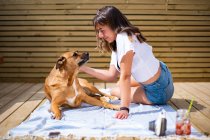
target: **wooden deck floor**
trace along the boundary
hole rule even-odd
[[[41,104],[45,101],[45,98],[43,88],[43,83],[0,83],[0,136],[4,136],[8,130],[18,125],[28,117],[33,110],[34,110]],[[175,93],[173,97],[169,103],[174,109],[183,108],[188,108],[190,100],[194,97],[194,101],[193,106],[191,110],[191,119],[193,126],[203,133],[208,136],[210,133],[210,82],[199,82],[193,83],[187,82],[185,83],[175,83]],[[108,84],[102,83],[96,83],[95,85],[99,88],[106,88],[111,87],[114,85],[109,83]]]

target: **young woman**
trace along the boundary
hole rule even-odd
[[[97,13],[93,20],[93,24],[94,24],[98,41],[98,48],[104,51],[112,52],[110,66],[108,70],[97,69],[91,68],[87,66],[82,66],[79,70],[99,79],[109,82],[116,80],[119,75],[119,80],[116,88],[112,89],[111,95],[118,96],[121,100],[121,106],[120,110],[116,113],[115,117],[119,119],[126,119],[129,114],[129,106],[130,102],[146,104],[150,105],[157,104],[166,104],[168,100],[172,97],[174,90],[173,82],[171,74],[169,70],[165,64],[157,59],[154,55],[152,51],[152,47],[145,42],[146,40],[138,28],[132,25],[127,19],[116,7],[110,6],[105,6],[97,11]]]

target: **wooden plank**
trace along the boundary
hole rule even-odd
[[[79,26],[83,25],[87,26],[87,25],[91,26],[93,25],[91,21],[92,20],[84,21],[66,21],[68,20],[62,21],[35,21],[37,22],[31,21],[1,21],[0,19],[0,25],[4,26],[11,25],[26,25],[24,26],[33,25],[41,26],[44,25],[66,25],[70,26],[72,25]],[[171,25],[169,26],[176,25],[199,25],[208,26],[210,23],[210,21],[203,20],[201,21],[168,21],[160,21],[162,20],[157,21],[151,20],[153,21],[148,20],[144,21],[144,20],[139,21],[133,20],[129,21],[134,25],[136,26],[153,25],[155,26],[160,25]]]
[[[4,76],[8,73],[0,73],[1,78],[22,78],[20,77],[24,78],[36,78],[40,77],[41,78],[46,77],[49,73],[50,72],[44,73],[37,72],[33,73],[21,73],[13,72],[15,73],[11,73],[7,76]],[[185,74],[179,73],[174,73],[172,74],[174,78],[186,78],[190,79],[193,78],[191,79],[196,78],[208,78],[208,79],[210,78],[210,74],[208,73],[209,74],[197,73],[193,73],[193,75],[190,73],[183,73]],[[79,76],[83,77],[87,77],[90,78],[92,77],[86,74],[79,74]],[[108,68],[106,67],[99,67],[102,68]],[[14,79],[17,80],[19,79]],[[32,80],[34,79],[30,79]]]
[[[45,41],[52,42],[73,42],[96,42],[96,38],[94,37],[44,37],[44,36],[40,38],[41,37],[31,36],[27,37],[0,37],[0,41],[5,42],[25,42],[23,41],[30,42],[37,42],[35,41],[43,42],[47,42]],[[147,37],[148,42],[154,42],[152,41],[161,42],[173,42],[177,41],[181,42],[209,42],[209,37],[175,37],[171,37],[167,36],[163,37],[157,37],[153,36],[155,37]],[[1,49],[5,49],[7,48],[3,48]],[[57,48],[53,48],[51,49],[55,49]]]
[[[88,20],[92,20],[93,16],[94,15],[59,15],[61,16],[53,15],[47,15],[49,16],[44,15],[22,16],[17,15],[19,16],[0,16],[0,21],[3,20],[11,21],[18,20],[35,20],[33,21],[40,20],[67,20],[65,19],[72,20],[82,20],[80,21]],[[181,20],[185,21],[190,20],[195,21],[204,20],[210,20],[210,17],[208,16],[197,16],[195,19],[195,16],[187,15],[182,16],[166,15],[127,15],[127,18],[130,20],[155,20],[153,21],[160,20]],[[1,9],[1,4],[0,7]],[[138,8],[140,8],[139,6]]]
[[[0,36],[23,36],[21,37],[29,36],[38,36],[36,37],[45,36],[67,36],[65,37],[75,36],[90,37],[90,36],[93,37],[95,36],[95,32],[91,31],[84,32],[80,31],[81,32],[77,31],[47,31],[49,32],[41,31],[31,31],[25,32],[27,31],[23,32],[16,32],[12,31],[14,32],[1,32]]]
[[[43,83],[38,83],[36,84],[35,84],[30,88],[24,91],[23,92],[23,93],[18,96],[13,99],[15,100],[13,100],[1,108],[0,109],[0,123],[1,123],[16,110],[24,104],[24,102],[25,102],[30,98],[43,87]]]
[[[93,10],[85,9],[83,10],[79,9],[58,10],[32,10],[28,9],[28,10],[8,10],[0,11],[0,15],[8,15],[6,16],[13,15],[92,15],[96,14],[96,10],[95,9]],[[198,11],[200,12],[184,10],[180,11],[174,10],[167,11],[164,9],[155,9],[157,10],[149,9],[129,9],[123,9],[120,11],[126,15],[135,15],[136,13],[140,14],[149,15],[167,15],[165,14],[172,15],[196,15],[194,16],[201,15],[210,15],[210,11]]]
[[[207,123],[205,122],[210,122],[210,119],[205,116],[196,109],[197,108],[192,107],[191,110],[190,117],[193,124],[193,126],[194,126],[203,132],[203,133],[208,134],[210,133],[210,126],[205,124]],[[177,92],[179,91],[176,90],[177,86],[175,83],[175,94],[174,93],[172,100],[171,98],[171,102],[177,106],[179,108],[187,109],[189,105],[189,103],[184,100],[186,99],[184,99],[177,94],[176,93]]]
[[[145,0],[140,0],[142,1],[136,0],[131,0],[127,1],[117,0],[114,1],[110,0],[100,0],[102,1],[94,0],[79,0],[81,1],[75,0],[68,1],[64,0],[58,0],[60,1],[54,0],[44,0],[40,1],[34,0],[20,0],[16,1],[10,0],[1,0],[1,3],[4,4],[88,4],[86,3],[94,4],[98,3],[103,4],[123,4],[134,3],[138,4],[136,3],[143,4],[153,4],[157,3],[155,4],[165,3],[165,0],[149,0],[151,1]]]
[[[20,32],[13,31],[11,32],[1,32],[0,37],[3,36],[3,37],[8,36],[23,36],[21,37],[34,36],[38,37],[45,36],[49,36],[53,37],[55,36],[77,37],[95,37],[95,32],[91,31],[84,32],[80,31],[47,31],[49,32],[43,31],[27,31],[29,32],[24,31]],[[173,37],[174,36],[193,37],[206,37],[210,36],[210,31],[205,31],[205,32],[200,31],[195,33],[194,31],[177,32],[171,31],[160,32],[156,31],[157,32],[152,31],[148,32],[149,31],[142,33],[146,36],[150,37],[157,36],[161,37],[164,36],[169,36]],[[95,47],[95,44],[94,45]]]
[[[1,77],[1,82],[24,82],[22,81],[29,82],[43,82],[48,73],[44,73],[41,77],[36,77],[32,75],[31,77],[27,76],[29,77],[15,77],[15,79],[11,77]],[[174,83],[175,82],[201,82],[201,81],[206,82],[210,82],[210,78],[208,77],[181,77],[180,76],[178,77],[173,76]],[[79,73],[79,77],[84,78],[91,82],[104,82],[104,81],[97,79],[93,77],[91,77],[88,75],[80,75]],[[7,72],[6,74],[8,74]]]
[[[208,96],[208,98],[210,98],[210,92],[209,91],[210,88],[209,89],[205,87],[205,85],[204,84],[202,84],[203,86],[199,86],[199,84],[196,83],[191,83],[191,86],[194,87],[195,89],[198,90],[198,92],[201,92]],[[210,83],[208,83],[208,87],[210,86]],[[206,84],[207,85],[207,84]],[[210,100],[210,99],[209,100]]]
[[[210,62],[209,58],[185,58],[181,57],[177,58],[170,58],[158,57],[160,60],[167,63],[168,62]],[[192,71],[193,73],[193,70]]]
[[[66,31],[64,30],[73,31],[94,31],[94,26],[65,26],[59,25],[61,26],[4,26],[4,28],[1,28],[1,31],[41,31],[39,30],[46,31]],[[157,31],[172,31],[170,30],[177,31],[192,31],[190,30],[199,31],[203,31],[210,30],[210,26],[169,26],[151,26],[153,27],[145,25],[143,26],[136,26],[142,30],[140,31],[150,31],[148,30]]]
[[[27,101],[20,107],[14,112],[3,121],[0,125],[0,130],[1,128],[0,135],[1,136],[5,135],[8,130],[18,125],[27,118],[34,109],[36,109],[36,108],[41,102],[45,97],[44,96],[43,90],[39,90],[38,92]]]
[[[181,0],[168,0],[168,4],[188,4],[186,5],[190,4],[194,4],[192,5],[197,4],[195,5],[200,4],[210,4],[210,1],[208,0],[203,0],[199,1],[195,0],[183,0],[185,1]]]
[[[168,36],[162,37],[157,37],[153,36],[155,37],[147,37],[148,42],[153,41],[157,41],[161,42],[162,41],[177,42],[175,41],[179,42],[177,41],[181,42],[179,41],[186,42],[188,41],[193,42],[207,42],[205,41],[209,42],[209,37],[192,37],[194,36],[190,37],[185,36],[187,37],[172,37]]]
[[[6,87],[5,85],[5,88],[2,88],[0,92],[0,98],[2,98],[6,95],[10,94],[11,92],[15,92],[19,87],[24,85],[24,83],[8,83]]]
[[[210,89],[210,83],[207,82],[203,83],[205,82],[200,82],[196,85],[198,86],[204,88],[202,89],[206,91],[207,89],[207,91],[208,96],[210,93],[208,92]]]
[[[10,82],[0,82],[0,97],[3,95],[6,90],[4,89],[8,89],[7,90],[12,86],[18,83],[14,82],[12,83]]]
[[[3,89],[9,85],[9,83],[1,82],[0,83],[0,93],[1,93]]]
[[[36,78],[41,77],[39,78],[43,77],[42,78],[47,76],[47,73],[10,73],[10,75],[6,76],[7,73],[0,73],[0,77],[3,78],[7,78],[5,77],[10,78],[22,78],[20,77],[25,78],[33,78],[38,77]],[[1,102],[0,103],[0,107],[2,107],[2,102]],[[12,98],[13,97],[10,97],[10,101]],[[4,100],[5,103],[7,100]],[[0,100],[1,101],[2,98]]]
[[[197,4],[195,5],[169,5],[167,6],[168,10],[173,9],[180,10],[184,9],[185,10],[209,10],[208,7],[209,9],[209,5],[203,5]]]
[[[16,53],[8,52],[0,52],[0,55],[3,55],[9,57],[18,57],[16,58],[31,57],[35,58],[39,57],[43,58],[52,57],[58,58],[61,54],[65,52],[65,51],[61,52],[53,53],[48,52],[50,53],[45,52],[47,53],[38,53],[30,52],[32,53],[22,52],[20,53],[16,52],[18,53],[14,52]],[[171,52],[164,53],[156,52],[158,53],[154,53],[156,57],[161,58],[165,57],[166,58],[180,58],[178,57],[185,58],[190,58],[188,57],[195,58],[208,58],[210,57],[210,53],[202,53],[200,52],[196,53],[192,52],[182,53],[183,52],[179,53],[175,53]],[[101,53],[94,52],[90,53],[90,56],[93,57],[109,57],[110,55],[111,54],[103,53],[103,54]],[[3,66],[8,64],[6,63],[4,63],[0,65],[2,65]],[[176,65],[175,63],[174,65]],[[201,65],[200,63],[199,65]],[[206,65],[205,63],[204,65]]]
[[[3,73],[9,73],[18,72],[25,73],[29,72],[33,73],[37,72],[44,73],[49,73],[50,71],[53,67],[53,64],[52,67],[42,68],[24,68],[26,67],[18,68],[8,68],[10,69],[6,68],[0,68],[0,72]]]
[[[22,94],[22,92],[30,88],[33,84],[31,83],[26,83],[24,84],[16,89],[17,90],[14,90],[1,98],[0,99],[0,109],[13,100],[17,97]]]
[[[96,14],[96,10],[94,9],[72,9],[62,10],[64,9],[58,10],[33,10],[27,9],[29,10],[8,10],[0,11],[0,15],[8,15],[6,16],[13,15],[94,15]],[[141,15],[143,14],[146,15],[177,15],[175,16],[182,15],[196,15],[194,16],[201,15],[210,15],[210,11],[198,11],[200,12],[188,10],[184,9],[180,11],[181,10],[171,9],[169,10],[171,11],[167,11],[164,9],[127,9],[123,9],[120,11],[126,15],[134,15],[137,13]]]
[[[33,58],[41,57],[45,57],[45,58],[49,57],[53,57],[58,58],[61,54],[65,52],[65,51],[62,52],[61,50],[60,52],[54,53],[32,53],[34,52],[28,53],[24,52],[18,53],[19,52],[15,53],[10,52],[8,53],[4,53],[0,52],[0,55],[3,55],[9,57],[22,57],[20,58],[25,57],[35,57]],[[96,57],[107,57],[111,55],[107,53],[105,53],[101,54],[103,53],[93,52],[89,54],[91,55],[89,56]],[[4,66],[2,65],[7,65],[7,63],[4,63],[0,65]],[[209,56],[207,52],[206,56],[207,55]],[[205,54],[203,54],[204,56],[205,56]]]
[[[207,77],[177,77],[173,76],[174,83],[175,82],[184,82],[182,81],[187,82],[202,82],[200,81],[206,82],[210,82],[210,79]]]
[[[184,68],[169,67],[171,72],[174,77],[178,76],[178,77],[183,76],[178,74],[181,74],[188,75],[189,78],[191,74],[191,76],[192,78],[194,74],[198,74],[202,76],[203,77],[207,77],[207,75],[203,74],[201,73],[209,73],[209,68],[202,68],[196,67],[198,68],[193,68],[193,71],[192,69],[191,71],[192,67],[186,68],[182,67]],[[37,68],[29,67],[11,68],[0,68],[0,72],[3,73],[7,74],[10,73],[18,73],[16,72],[25,73],[38,73],[42,72],[45,73],[49,73],[51,69],[52,69],[54,65],[50,66],[52,67],[48,66],[50,67]],[[96,65],[91,66],[95,68],[100,68],[107,69],[109,68],[108,66],[104,67],[96,66],[98,65]]]
[[[96,46],[96,42],[0,42],[0,45],[3,47],[13,47],[13,46],[17,47],[21,46],[19,47],[31,46],[36,47],[34,46],[41,47],[48,47],[46,46],[53,47],[51,46],[58,47],[94,47]],[[151,42],[149,43],[153,46],[160,47],[167,47],[169,46],[174,47],[199,47],[197,46],[204,47],[208,47],[210,44],[210,42]]]
[[[4,59],[7,60],[7,63],[26,63],[55,63],[57,61],[57,57],[47,58],[42,58],[42,57],[34,59],[33,57],[21,58],[16,58],[10,57],[12,58],[8,58]],[[200,62],[207,63],[209,62],[210,58],[182,58],[184,57],[178,58],[166,58],[158,57],[160,60],[166,63],[196,63]],[[91,55],[90,61],[89,59],[88,63],[98,64],[96,63],[109,63],[110,61],[110,57],[106,57],[102,58],[98,57],[92,57]],[[186,69],[186,73],[187,72],[209,72],[209,68],[207,67],[208,68],[203,68],[199,69],[195,68],[190,71],[189,71],[190,69]],[[173,70],[176,70],[178,72],[185,72],[185,70],[183,70],[179,68]],[[6,68],[1,67],[0,69],[5,70],[6,72]],[[11,72],[12,70],[13,69],[9,69],[8,72]],[[27,72],[31,70],[27,70],[23,72]],[[22,71],[21,69],[20,67],[20,71]],[[35,67],[34,69],[36,69]]]
[[[80,31],[85,31],[94,30],[94,26],[30,26],[32,27],[28,26],[5,26],[5,28],[1,28],[1,31],[21,31],[19,30],[26,31],[30,30],[33,31],[39,30],[48,31],[48,30],[51,31],[64,30],[75,31],[73,30]],[[200,28],[202,28],[201,26]]]
[[[193,75],[195,73],[205,73],[203,72],[207,73],[210,72],[210,68],[193,68],[193,71],[192,68],[170,68],[170,71],[173,73],[191,73]]]
[[[49,67],[53,67],[55,63],[31,63],[33,64],[29,63],[19,63],[18,65],[15,63],[5,63],[7,64],[2,64],[2,67],[13,68],[26,67],[30,68],[29,67],[33,68],[31,67],[45,67],[43,68]],[[210,67],[210,63],[200,63],[199,65],[196,63],[186,63],[188,64],[182,63],[167,63],[169,67],[180,67],[184,68],[189,67],[187,68],[192,67],[199,68],[206,67]],[[109,67],[109,63],[87,63],[87,66],[94,67],[104,67],[108,68]],[[208,75],[207,73],[206,75]]]
[[[183,67],[181,68],[190,67],[196,67],[194,68],[199,67],[209,67],[210,65],[210,63],[200,63],[199,65],[196,63],[186,63],[188,64],[180,63],[167,63],[169,67]]]
[[[4,76],[8,73],[1,73],[0,75],[2,79],[5,78],[13,78],[13,81],[15,77],[16,78],[15,81],[18,81],[18,77],[19,78],[31,78],[32,81],[33,79],[34,78],[44,78],[50,73],[48,72],[39,73],[41,72],[33,73],[21,73],[13,72],[15,73],[10,73],[10,75],[6,76]],[[202,80],[202,79],[206,81],[206,80],[209,81],[210,74],[196,73],[173,73],[173,78],[178,78],[180,79],[185,78],[185,80],[190,79],[188,80],[193,80],[193,78],[198,80]],[[79,74],[80,77],[94,79],[96,78],[90,76],[86,74]],[[100,67],[98,68],[104,69],[108,68],[106,67]]]
[[[191,88],[193,88],[192,85],[192,83],[176,83],[177,87],[176,85],[176,90],[177,92],[175,93],[184,99],[185,99],[189,104],[191,100],[194,99],[193,106],[204,115],[209,118],[210,118],[210,110],[209,105],[210,107],[209,103],[210,103],[208,100],[206,103],[206,99],[202,99],[204,98],[199,94],[197,94],[203,92],[201,91],[202,92],[197,92],[197,89],[196,91],[192,91]],[[185,88],[186,86],[187,88],[187,89]]]
[[[188,79],[193,78],[200,78],[198,77],[202,78],[200,77],[206,78],[204,77],[209,78],[210,78],[210,74],[204,75],[206,74],[200,73],[193,73],[193,76],[192,73],[186,73],[184,74],[180,73],[176,74],[178,73],[173,73],[173,77],[180,78],[190,78]]]
[[[51,57],[45,58],[41,57],[34,59],[33,57],[21,58],[7,57],[9,58],[5,58],[5,61],[8,63],[13,62],[22,63],[20,62],[29,63],[47,63],[45,62],[51,63],[53,62],[54,64],[57,60],[57,57]],[[206,63],[210,62],[210,58],[209,57],[207,58],[181,58],[183,57],[177,58],[165,58],[159,57],[157,58],[166,63],[183,62],[192,62],[196,63],[201,62]],[[102,63],[100,62],[108,63],[110,62],[110,58],[109,56],[101,58],[102,57],[95,57],[91,56],[89,61],[87,62],[90,63]],[[208,68],[204,68],[207,70],[208,70]],[[194,70],[193,68],[192,73]]]
[[[210,106],[210,96],[209,96],[205,93],[202,91],[198,90],[192,86],[189,86],[189,84],[187,85],[180,84],[179,87],[183,88],[185,90],[189,93],[196,97],[197,98],[198,98],[204,102],[208,105]]]
[[[87,51],[91,53],[98,53],[99,55],[103,54],[97,49],[96,50],[96,46],[72,47],[57,47],[56,48],[53,46],[46,47],[46,46],[41,47],[35,46],[24,46],[26,47],[21,46],[19,47],[11,45],[10,48],[6,47],[2,47],[0,48],[0,52],[31,52],[38,53],[47,52],[56,53],[60,52],[60,53],[68,51],[73,51],[77,50],[78,51],[85,52]],[[160,52],[164,53],[169,52],[194,52],[198,53],[203,52],[210,52],[210,48],[208,46],[206,47],[197,46],[193,47],[183,47],[185,46],[179,47],[175,47],[171,48],[171,46],[165,46],[159,47],[155,45],[153,48],[153,52]],[[11,44],[17,44],[17,42],[15,42]],[[7,59],[7,57],[5,57],[5,62]],[[106,54],[110,54],[112,53],[108,53]],[[151,44],[153,44],[152,41]],[[6,43],[8,42],[3,42]],[[202,59],[204,58],[199,58]],[[21,41],[20,43],[22,43]],[[190,57],[189,59],[191,59]],[[210,45],[210,42],[209,43]]]
[[[94,37],[40,37],[42,38],[38,37],[34,36],[35,37],[0,37],[0,41],[10,41],[14,42],[18,41],[16,42],[21,41],[19,42],[28,41],[26,42],[31,41],[33,42],[38,41],[43,42],[47,41],[58,42],[74,41],[79,42],[90,42],[88,41],[96,42],[96,38]],[[55,49],[57,48],[53,48],[51,49]],[[194,39],[196,39],[195,37]],[[201,37],[200,39],[202,39]]]
[[[200,57],[206,58],[204,57],[209,57],[210,55],[209,53],[155,53],[155,56],[158,57],[172,58],[177,57],[177,58],[180,57],[184,58],[182,57],[186,58],[184,57],[188,58],[191,57],[198,58],[196,57],[202,58]],[[176,65],[175,63],[174,65]]]
[[[36,53],[49,52],[58,53],[62,54],[62,52],[73,51],[77,51],[75,50],[83,52],[87,51],[90,52],[95,52],[99,53],[99,50],[94,47],[63,47],[65,46],[57,48],[56,48],[52,46],[50,47],[42,46],[44,47],[35,47],[30,46],[26,47],[12,47],[10,48],[6,47],[2,47],[0,48],[0,52],[27,52],[38,52]],[[204,47],[204,51],[209,49],[205,49]]]
[[[56,63],[57,59],[58,58],[52,58],[48,57],[50,58],[45,58],[41,57],[35,58],[31,57],[30,59],[30,57],[26,58],[14,58],[10,57],[12,58],[7,58],[5,59],[7,63],[14,62],[18,62],[31,63],[29,62],[36,63],[34,62],[41,63],[47,63],[45,62],[50,63]],[[109,63],[110,61],[110,57],[106,57],[102,58],[98,57],[91,57],[89,61],[87,62],[90,63],[104,63],[102,62]],[[201,59],[200,62],[203,62]],[[206,62],[208,60],[207,58]],[[184,60],[183,62],[185,62]],[[198,60],[197,62],[199,62]]]
[[[15,68],[16,66],[16,68],[21,67],[52,67],[56,64],[54,63],[32,63],[34,64],[28,63],[19,63],[18,65],[15,63],[5,63],[7,64],[2,64],[2,67],[11,67]],[[108,64],[106,63],[87,63],[87,65],[92,67],[97,65],[97,67],[108,67],[109,66],[109,62]]]
[[[54,46],[61,47],[61,46],[68,47],[66,46],[70,47],[73,46],[71,47],[76,47],[76,46],[80,47],[84,46],[89,47],[96,46],[96,42],[15,42],[17,43],[9,42],[0,42],[0,45],[4,47],[13,46],[36,46],[40,47],[44,46],[42,47],[46,46],[44,47],[48,46],[52,46],[56,47]]]
[[[0,56],[0,64],[4,62],[4,60],[3,56]]]
[[[8,82],[0,82],[0,94],[2,94],[2,91],[6,88],[12,85]],[[13,83],[11,84],[15,84],[17,83]]]
[[[3,10],[50,10],[54,9],[58,10],[69,9],[82,9],[80,10],[89,9],[96,10],[100,8],[101,7],[107,6],[107,4],[90,4],[86,3],[88,4],[63,4],[59,5],[53,4],[44,4],[28,5],[19,5],[21,4],[14,5],[16,4],[10,5],[0,5],[0,9]],[[158,10],[165,9],[165,4],[156,4],[152,3],[154,4],[129,4],[115,5],[117,8],[122,9],[156,9]]]
[[[52,67],[43,68],[37,67],[39,68],[28,68],[24,67],[18,68],[0,68],[0,72],[3,73],[9,73],[18,72],[25,73],[29,72],[33,73],[37,72],[38,73],[49,73],[53,66],[52,64]],[[188,67],[190,68],[182,68],[170,67],[170,70],[172,73],[173,76],[173,73],[187,73],[193,75],[195,73],[208,73],[210,72],[210,68],[193,68],[193,71],[192,68]],[[107,68],[108,70],[108,67],[100,67],[94,66],[92,67],[98,68],[102,68],[106,69]]]
[[[82,25],[93,25],[91,21],[35,21],[37,22],[31,21],[0,21],[0,25],[5,25],[3,26],[8,25],[77,25],[75,26]],[[199,24],[201,24],[200,21]]]

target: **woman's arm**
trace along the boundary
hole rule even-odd
[[[131,77],[131,87],[135,87],[140,86],[142,85],[136,81],[133,77],[132,75]],[[117,83],[117,86],[119,86],[119,80]]]
[[[121,107],[125,107],[129,108],[129,106],[131,99],[131,70],[133,58],[134,53],[131,49],[131,51],[128,51],[123,57],[120,63],[120,70],[121,68],[119,84],[120,89],[121,101]],[[120,119],[124,119],[128,117],[128,112],[126,110],[122,110],[118,112],[117,111],[116,118]]]
[[[122,101],[121,106],[125,107],[129,107],[130,101],[131,85],[131,70],[133,58],[134,53],[132,52],[134,51],[130,51],[126,53],[123,57],[120,63],[120,66],[121,70],[119,83],[121,95],[121,99]]]
[[[85,66],[80,67],[80,71],[83,72],[84,72],[90,75],[99,79],[104,80],[102,81],[112,82],[116,80],[119,73],[116,69],[114,65],[110,65],[109,69],[108,70],[98,69],[93,68],[83,65]]]

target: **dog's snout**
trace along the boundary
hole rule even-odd
[[[89,53],[87,52],[85,52],[83,53],[81,58],[85,59],[83,58],[89,58]]]
[[[87,52],[83,52],[81,56],[81,61],[77,64],[80,66],[87,62],[89,59],[89,53]]]

